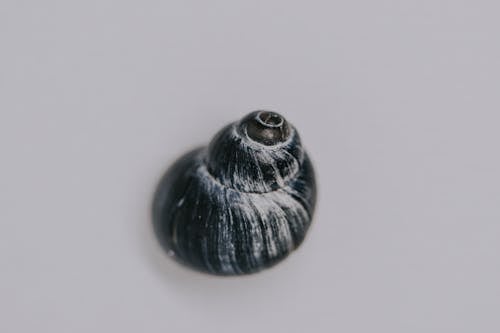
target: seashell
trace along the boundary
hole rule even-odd
[[[180,262],[200,271],[220,275],[236,275],[253,273],[272,266],[282,260],[301,244],[311,223],[316,199],[316,188],[314,172],[309,158],[302,147],[297,130],[280,115],[270,111],[254,111],[239,121],[228,125],[218,132],[208,146],[194,150],[181,157],[166,173],[158,186],[153,205],[153,220],[155,232],[162,246]]]

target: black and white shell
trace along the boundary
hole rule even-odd
[[[233,275],[254,273],[278,263],[301,244],[311,223],[316,199],[316,188],[313,168],[307,154],[303,149],[296,129],[277,113],[266,111],[255,111],[242,119],[223,128],[206,147],[194,150],[180,158],[167,172],[159,184],[153,206],[153,216],[155,232],[162,245],[181,262],[198,270],[219,275]]]

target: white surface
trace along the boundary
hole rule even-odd
[[[0,1],[0,266],[0,332],[345,332],[500,332],[500,184],[499,129],[500,47],[498,14],[500,7],[496,1],[210,1]],[[276,268],[254,276],[224,279],[193,273],[170,261],[157,246],[149,227],[149,210],[156,181],[175,158],[193,146],[206,143],[221,126],[258,107],[280,111],[297,126],[317,168],[320,191],[314,225],[301,249]]]

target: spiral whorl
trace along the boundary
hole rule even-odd
[[[313,169],[307,154],[303,150],[297,130],[279,114],[271,111],[255,111],[238,121],[228,125],[218,132],[207,147],[198,149],[183,156],[169,169],[159,185],[154,203],[154,223],[157,236],[166,249],[172,252],[179,261],[202,271],[220,275],[228,275],[252,273],[273,265],[283,259],[302,242],[310,225],[315,205],[316,189]]]
[[[239,130],[247,135],[251,139],[259,143],[270,146],[285,142],[288,138],[290,134],[290,131],[288,123],[282,116],[275,112],[269,111],[256,111],[251,113],[240,121],[239,126]]]
[[[226,186],[240,191],[262,193],[272,191],[282,187],[296,174],[300,167],[304,155],[297,131],[281,116],[275,112],[261,111],[254,111],[239,121],[225,127],[217,134],[208,147],[207,163],[210,173],[219,181]]]

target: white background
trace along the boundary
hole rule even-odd
[[[104,0],[70,1],[0,0],[0,332],[378,332],[385,333],[438,332],[500,332],[500,131],[500,30],[498,1],[475,0],[363,1],[185,1],[120,1]],[[319,184],[319,199],[314,224],[303,246],[281,265],[249,277],[217,278],[189,271],[165,257],[151,231],[149,213],[153,191],[161,174],[178,156],[194,146],[206,143],[219,128],[257,108],[276,109],[297,127],[315,163]]]

